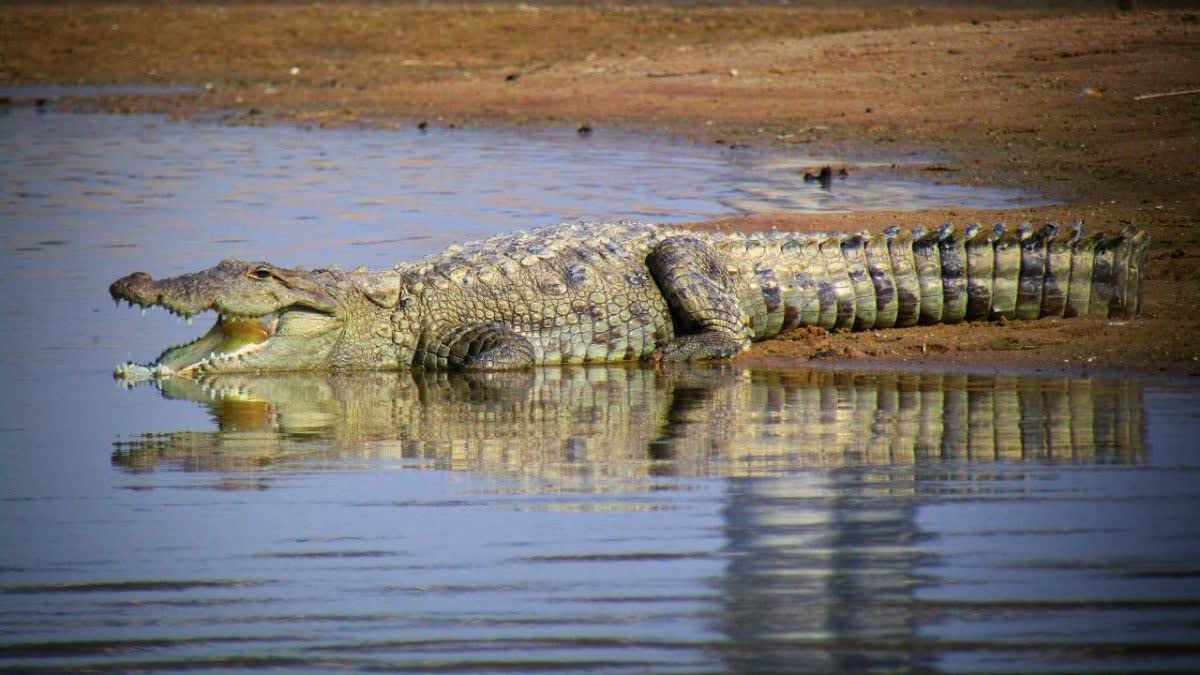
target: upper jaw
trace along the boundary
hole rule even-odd
[[[140,271],[120,278],[109,287],[110,294],[118,303],[122,300],[143,308],[159,306],[174,314],[190,317],[207,310],[241,318],[257,318],[288,308],[302,308],[329,314],[337,313],[340,303],[327,284],[307,272],[277,268],[263,263],[250,263],[227,259],[214,267],[201,271],[158,280]]]
[[[122,300],[142,308],[160,307],[175,315],[189,318],[205,311],[213,311],[225,316],[250,319],[263,317],[286,308],[286,304],[263,297],[254,297],[246,293],[236,294],[237,306],[232,306],[221,293],[213,292],[207,288],[208,284],[193,280],[196,275],[185,275],[157,282],[147,274],[138,272],[119,279],[109,287],[110,295],[118,305]],[[330,311],[330,307],[324,303],[312,302],[314,311]],[[293,304],[308,304],[301,299]]]
[[[123,299],[131,305],[137,305],[144,310],[149,307],[160,307],[175,315],[190,317],[211,308],[215,303],[204,298],[199,293],[185,291],[181,285],[173,292],[167,292],[162,283],[156,281],[150,276],[140,271],[121,278],[108,287],[110,294],[118,306]]]

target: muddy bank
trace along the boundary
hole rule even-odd
[[[945,158],[935,179],[967,185],[1014,184],[1057,198],[1066,205],[1009,212],[938,211],[740,218],[701,226],[748,229],[862,230],[893,223],[1083,220],[1093,227],[1112,230],[1132,221],[1155,238],[1146,275],[1146,319],[1129,324],[1083,321],[972,325],[832,336],[803,333],[757,347],[749,358],[806,358],[1012,364],[1046,368],[1079,367],[1200,372],[1200,350],[1192,336],[1200,326],[1200,235],[1197,231],[1200,142],[1200,95],[1140,97],[1200,87],[1200,15],[1194,10],[1115,12],[1105,3],[1084,3],[1065,10],[1053,3],[1022,3],[1018,10],[943,2],[931,8],[891,2],[796,8],[437,6],[427,8],[366,3],[186,5],[94,4],[6,6],[0,9],[0,82],[192,84],[198,93],[169,96],[128,96],[60,102],[69,108],[167,112],[180,117],[215,115],[238,124],[294,123],[308,126],[428,124],[438,126],[526,124],[574,127],[586,124],[598,135],[615,126],[683,135],[704,142],[864,156],[916,148]]]

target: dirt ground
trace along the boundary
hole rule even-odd
[[[967,185],[1018,185],[1057,199],[1063,205],[1001,212],[962,209],[734,218],[697,227],[732,229],[862,230],[897,223],[1076,221],[1109,231],[1131,222],[1152,234],[1144,318],[1131,322],[1080,320],[972,324],[832,335],[803,330],[756,347],[744,360],[762,362],[952,363],[985,369],[1126,370],[1200,374],[1200,197],[1200,93],[1177,93],[1200,88],[1200,2],[1134,3],[1135,11],[1117,11],[1117,2],[875,2],[796,2],[779,6],[683,7],[676,5],[415,5],[367,2],[281,3],[29,3],[0,5],[0,85],[50,83],[191,85],[197,91],[167,96],[118,96],[53,102],[66,108],[165,112],[179,117],[216,116],[231,124],[491,126],[495,125],[590,126],[597,137],[612,127],[663,132],[711,143],[866,157],[917,149],[945,158],[932,178]]]

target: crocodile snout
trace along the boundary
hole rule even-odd
[[[186,275],[157,281],[147,273],[137,272],[118,279],[109,287],[110,294],[118,304],[122,300],[142,308],[161,307],[174,314],[191,316],[209,308],[211,301],[203,287],[195,282],[194,275]]]
[[[124,300],[142,305],[156,305],[159,299],[155,281],[151,276],[143,272],[136,272],[119,279],[110,286],[109,291],[114,300]]]

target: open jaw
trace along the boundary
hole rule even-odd
[[[197,377],[207,373],[224,372],[247,372],[264,369],[286,369],[286,363],[268,357],[276,343],[296,343],[288,338],[302,334],[313,336],[314,328],[321,328],[320,333],[326,333],[334,327],[332,317],[316,310],[300,307],[289,307],[260,316],[237,316],[219,313],[212,327],[203,335],[189,342],[168,347],[150,364],[142,365],[130,362],[116,366],[114,377],[129,383],[168,377]],[[180,313],[168,308],[174,315]]]
[[[119,379],[131,382],[173,376],[195,377],[206,373],[281,370],[310,370],[324,367],[344,331],[344,313],[340,302],[320,274],[274,267],[268,264],[228,259],[209,269],[159,280],[139,271],[116,280],[109,288],[110,295],[119,305],[121,301],[145,309],[157,307],[187,319],[210,310],[218,316],[211,329],[198,339],[165,349],[153,363],[142,365],[130,363],[119,366],[114,373]]]

